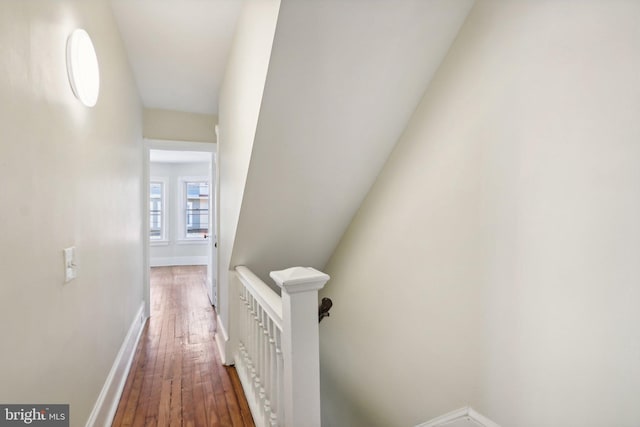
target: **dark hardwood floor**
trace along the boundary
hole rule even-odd
[[[223,366],[214,341],[215,313],[209,302],[205,289],[206,267],[160,267],[151,269],[151,317],[144,329],[112,426],[254,426],[252,418],[235,369]]]

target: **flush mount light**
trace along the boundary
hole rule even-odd
[[[68,77],[74,94],[86,106],[92,107],[96,104],[99,92],[100,81],[98,61],[93,44],[90,37],[86,31],[82,29],[75,29],[68,38],[66,53]]]

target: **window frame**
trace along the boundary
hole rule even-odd
[[[168,220],[169,212],[167,211],[169,194],[168,182],[166,178],[162,177],[150,177],[149,182],[149,196],[148,200],[149,206],[149,241],[150,245],[160,246],[163,245],[168,245],[169,241],[168,230]],[[151,185],[158,183],[162,185],[161,205],[160,203],[161,211],[161,232],[159,238],[152,238],[151,233],[151,204],[150,206],[151,198]]]
[[[211,184],[208,176],[180,176],[178,179],[178,196],[177,235],[176,244],[206,244],[211,235],[211,230],[209,230],[210,220],[208,226],[207,238],[187,235],[187,216],[186,212],[187,208],[187,196],[186,187],[187,183],[191,183],[206,182],[209,188],[208,205],[208,215],[211,216]]]

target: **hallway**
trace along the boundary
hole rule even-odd
[[[126,384],[112,426],[254,426],[253,421],[235,369],[223,366],[214,341],[215,313],[208,300],[204,285],[206,278],[206,267],[189,266],[185,267],[160,267],[151,269],[151,316],[142,334]]]

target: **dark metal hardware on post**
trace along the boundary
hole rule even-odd
[[[329,311],[331,308],[333,304],[331,299],[326,297],[323,297],[321,303],[319,306],[318,314],[319,318],[319,322],[321,322],[324,317],[329,317],[330,315]]]

